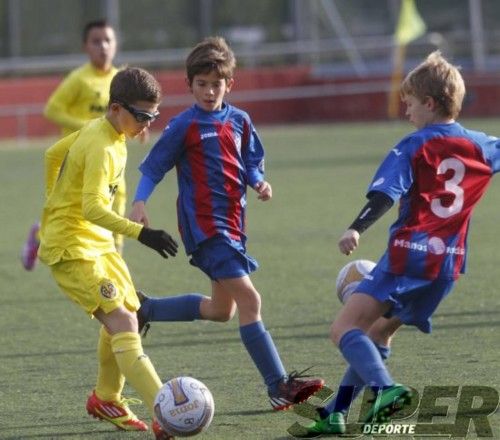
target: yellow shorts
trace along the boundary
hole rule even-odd
[[[69,260],[60,262],[50,266],[54,278],[59,286],[66,295],[91,315],[98,309],[108,313],[123,305],[130,311],[138,311],[140,304],[127,265],[118,253],[112,252],[97,257],[93,260]]]

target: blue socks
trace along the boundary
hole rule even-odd
[[[362,380],[364,385],[369,386],[377,390],[380,388],[390,387],[394,384],[393,380],[384,364],[382,357],[373,341],[360,329],[353,329],[344,334],[339,343],[339,348],[345,358],[354,371]]]
[[[266,330],[261,320],[256,322],[246,325],[240,327],[240,333],[241,339],[246,349],[263,378],[265,383],[270,391],[272,392],[281,380],[287,377],[287,375],[277,350],[271,336]],[[151,322],[160,321],[191,321],[196,319],[200,319],[200,304],[204,296],[195,293],[170,297],[154,298],[150,297],[142,303],[138,313],[146,320]]]
[[[246,325],[240,327],[240,335],[244,345],[261,375],[271,394],[280,381],[287,376],[286,372],[280,358],[271,336],[266,330],[262,321],[256,321],[256,322]]]
[[[159,298],[149,297],[142,303],[138,313],[147,321],[155,322],[156,321],[192,321],[200,318],[200,304],[204,295],[192,293],[194,294],[188,294],[176,296]]]
[[[364,382],[351,366],[349,366],[344,375],[339,386],[337,394],[325,407],[321,409],[321,418],[325,418],[333,412],[339,412],[346,413],[352,403],[365,386]],[[383,360],[387,360],[390,355],[391,351],[390,347],[374,343]]]

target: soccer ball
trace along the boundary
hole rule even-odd
[[[345,265],[339,272],[336,281],[336,293],[341,303],[345,304],[350,296],[352,295],[362,279],[373,270],[376,265],[373,261],[362,259],[351,262]]]
[[[155,416],[158,422],[167,434],[174,436],[184,437],[193,436],[207,429],[211,422],[214,414],[214,402],[212,394],[206,386],[200,381],[191,377],[181,376],[170,380],[163,385],[155,398],[154,407]]]

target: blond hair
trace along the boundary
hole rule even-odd
[[[233,52],[223,37],[208,37],[196,45],[189,54],[186,60],[186,70],[189,83],[191,84],[195,75],[202,74],[206,74],[215,71],[219,77],[227,80],[232,78],[236,64],[236,60]]]
[[[401,93],[402,97],[409,95],[414,96],[422,102],[428,97],[432,97],[435,101],[437,105],[437,113],[441,116],[455,118],[460,114],[465,93],[465,84],[458,67],[451,64],[442,56],[440,51],[434,51],[419,65],[408,74],[401,85]]]

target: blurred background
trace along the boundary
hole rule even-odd
[[[106,17],[118,31],[119,47],[116,65],[136,65],[150,69],[158,76],[165,93],[162,112],[163,122],[192,102],[184,84],[183,62],[190,48],[207,35],[222,35],[229,41],[238,59],[236,86],[229,99],[251,113],[254,120],[259,124],[390,119],[387,107],[395,68],[398,43],[394,37],[400,15],[401,0],[46,0],[0,0],[0,137],[30,137],[56,133],[58,129],[42,118],[41,111],[50,93],[68,71],[87,60],[81,49],[81,30],[87,21]],[[414,0],[426,29],[405,45],[402,69],[406,72],[433,50],[439,49],[451,60],[462,68],[469,89],[463,113],[467,116],[495,116],[500,110],[500,32],[497,25],[500,20],[500,2],[496,0]]]

